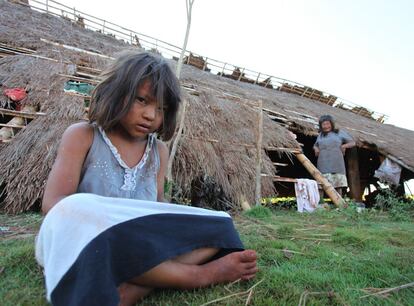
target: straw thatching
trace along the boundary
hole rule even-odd
[[[409,170],[414,171],[414,147],[410,144],[414,143],[414,131],[409,130],[388,124],[383,124],[378,122],[343,109],[335,108],[320,102],[315,102],[310,99],[278,91],[261,88],[255,85],[245,83],[237,82],[193,70],[187,77],[197,79],[199,84],[203,86],[208,86],[247,99],[253,97],[256,99],[261,99],[265,108],[273,110],[283,115],[295,123],[296,127],[300,128],[303,133],[311,135],[317,134],[317,129],[316,125],[320,114],[329,114],[334,117],[339,128],[343,128],[352,135],[359,145],[368,144],[374,145],[382,154],[392,156],[399,159]]]
[[[398,158],[406,165],[414,168],[414,149],[408,144],[414,140],[414,132],[375,122],[344,110],[333,108],[327,105],[294,95],[222,77],[185,65],[182,72],[183,94],[188,103],[183,133],[173,165],[173,176],[176,189],[189,198],[194,181],[210,182],[218,186],[227,199],[235,203],[244,198],[253,203],[254,197],[256,162],[257,124],[258,113],[257,101],[262,100],[264,108],[271,110],[283,119],[283,125],[264,116],[264,129],[262,174],[275,175],[275,169],[265,150],[270,147],[299,149],[299,145],[292,137],[288,129],[308,135],[315,135],[315,121],[319,115],[327,113],[334,115],[340,127],[348,130],[360,143],[376,144],[379,149]],[[69,50],[44,42],[41,38],[110,56],[131,46],[106,35],[87,30],[63,18],[52,17],[32,10],[25,6],[13,4],[0,0],[0,43],[33,49],[32,55],[11,55],[0,59],[0,93],[7,87],[25,87],[29,96],[22,102],[35,106],[38,111],[46,114],[34,119],[7,144],[0,144],[0,208],[10,213],[15,213],[36,207],[40,200],[47,177],[54,160],[61,135],[67,126],[85,117],[84,98],[63,92],[63,85],[81,66],[102,70],[110,60],[105,57]],[[263,196],[276,193],[272,180],[264,177],[262,181]],[[42,56],[50,59],[39,58],[35,56]]]
[[[174,165],[175,180],[179,185],[188,190],[194,178],[205,176],[213,177],[218,184],[233,201],[238,200],[242,195],[253,202],[255,176],[256,154],[258,111],[253,105],[247,105],[242,102],[225,99],[216,91],[208,88],[198,88],[198,96],[186,94],[186,98],[189,102],[189,107],[186,116],[183,138],[180,144],[176,161]],[[289,135],[288,131],[265,117],[264,124],[265,135],[264,133],[263,147],[276,147],[299,148],[295,140]],[[274,174],[274,166],[263,150],[263,161],[262,172],[270,175]],[[262,180],[263,195],[270,195],[276,193],[271,179],[267,178]],[[194,79],[192,84],[196,86]],[[253,103],[257,101],[250,99]]]
[[[118,40],[111,36],[105,35],[97,35],[98,33],[84,28],[78,24],[74,23],[67,19],[63,18],[58,18],[37,12],[22,4],[15,4],[4,0],[0,0],[0,24],[1,42],[9,44],[14,46],[37,50],[46,44],[39,39],[42,38],[59,43],[73,45],[83,49],[108,55],[112,55],[115,52],[119,51],[119,48],[125,47],[124,42]]]

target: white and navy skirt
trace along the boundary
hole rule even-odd
[[[226,213],[180,205],[137,200],[103,197],[92,194],[80,193],[65,198],[54,206],[45,217],[36,241],[36,259],[44,268],[47,298],[53,305],[118,305],[119,301],[117,287],[122,283],[136,277],[167,260],[199,248],[210,247],[221,249],[217,257],[226,255],[231,252],[243,250],[243,246],[230,216]]]

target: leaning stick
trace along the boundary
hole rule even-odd
[[[339,207],[343,205],[345,203],[343,199],[331,184],[303,153],[298,153],[296,154],[295,154],[297,158],[308,171],[317,182],[321,184],[323,189],[335,205],[335,206]]]

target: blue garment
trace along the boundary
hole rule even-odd
[[[156,138],[154,133],[149,135],[145,152],[139,163],[133,168],[128,167],[122,159],[116,148],[106,135],[102,128],[94,125],[94,135],[92,144],[83,164],[81,172],[80,182],[78,186],[77,193],[92,193],[98,195],[109,197],[115,197],[155,201],[157,200],[157,176],[160,165],[160,160]]]
[[[341,150],[341,145],[349,142],[353,141],[352,136],[341,130],[337,133],[332,131],[324,135],[320,133],[314,145],[319,148],[320,152],[318,158],[317,164],[317,168],[324,174],[328,173],[337,174],[346,174],[344,158],[343,154]]]

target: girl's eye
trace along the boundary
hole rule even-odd
[[[167,107],[165,105],[164,107],[158,106],[157,109],[158,112],[163,113],[167,111]]]
[[[145,98],[141,97],[136,97],[135,101],[141,104],[145,105],[146,103],[146,102]]]

